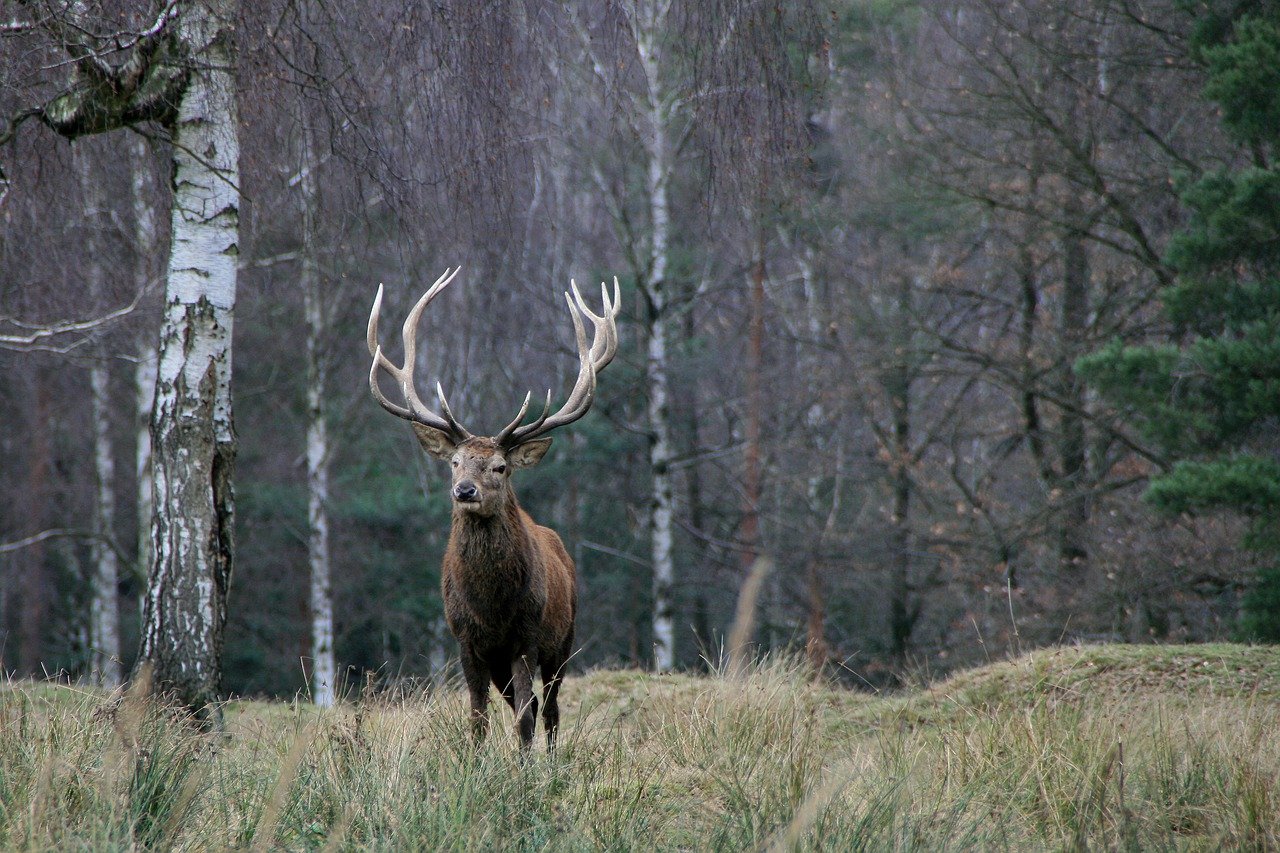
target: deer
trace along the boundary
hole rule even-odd
[[[441,570],[441,588],[447,625],[459,643],[462,673],[470,699],[473,738],[477,744],[484,740],[489,726],[489,686],[491,681],[513,711],[522,754],[528,753],[535,733],[538,701],[533,692],[533,672],[538,668],[542,684],[542,713],[548,751],[554,751],[560,718],[558,696],[572,650],[577,604],[575,565],[557,532],[536,523],[519,503],[511,481],[512,472],[539,464],[552,443],[546,433],[582,418],[593,404],[598,373],[610,363],[618,347],[616,321],[620,300],[616,276],[612,298],[602,282],[603,314],[597,315],[586,306],[574,280],[565,294],[575,331],[579,368],[574,386],[562,407],[552,414],[550,389],[539,416],[525,424],[533,392],[527,393],[516,417],[493,437],[472,435],[455,418],[439,382],[435,385],[439,414],[423,403],[415,387],[416,333],[423,311],[461,270],[446,270],[409,311],[402,328],[403,365],[398,367],[383,353],[377,334],[384,287],[378,287],[367,329],[367,346],[373,360],[369,375],[371,394],[386,411],[409,422],[425,454],[451,464],[451,528]],[[387,398],[379,383],[383,373],[395,382],[404,405]],[[591,345],[587,346],[584,317],[593,325]]]

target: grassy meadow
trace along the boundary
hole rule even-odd
[[[829,687],[792,661],[762,662],[740,678],[599,671],[570,679],[561,695],[564,717],[560,748],[550,757],[539,740],[530,760],[520,761],[504,704],[495,733],[478,751],[470,745],[465,697],[456,688],[347,704],[322,712],[303,704],[232,702],[224,736],[202,735],[140,699],[47,684],[11,683],[0,692],[0,850],[192,850],[767,849],[790,850],[1163,850],[1280,849],[1280,650],[1224,644],[1174,647],[1100,646],[1046,650],[974,670],[917,690],[880,697]]]

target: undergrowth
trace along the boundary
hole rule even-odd
[[[277,703],[230,703],[224,735],[200,734],[180,717],[136,696],[18,682],[0,690],[0,848],[20,850],[247,849],[516,850],[748,849],[913,850],[986,849],[1280,849],[1279,654],[1246,646],[1102,647],[1045,651],[960,675],[922,690],[883,698],[823,685],[795,661],[766,661],[739,679],[601,671],[569,680],[560,746],[553,756],[540,747],[521,761],[505,706],[494,734],[478,749],[471,744],[465,700],[455,689],[368,700],[327,710]]]

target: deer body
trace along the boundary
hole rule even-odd
[[[512,471],[538,464],[552,441],[538,436],[583,416],[593,400],[596,373],[612,360],[617,344],[615,320],[619,301],[616,279],[612,302],[604,289],[604,315],[596,316],[585,307],[575,285],[569,305],[574,323],[581,366],[573,391],[560,411],[550,416],[550,391],[540,416],[528,424],[522,424],[530,403],[528,395],[516,419],[493,438],[473,436],[456,422],[438,385],[437,392],[444,418],[426,408],[413,387],[416,325],[423,309],[456,273],[456,269],[437,280],[410,313],[403,330],[405,364],[398,368],[385,358],[377,341],[377,321],[382,295],[381,287],[371,315],[367,339],[374,360],[369,379],[374,397],[391,413],[411,421],[420,444],[429,455],[449,462],[452,470],[452,523],[442,569],[442,592],[447,623],[459,642],[461,663],[471,702],[473,728],[478,740],[487,732],[490,682],[496,686],[514,713],[522,748],[527,749],[533,738],[539,704],[531,684],[536,670],[543,683],[542,712],[549,750],[554,747],[559,721],[558,693],[566,663],[572,652],[576,599],[575,567],[557,533],[536,523],[520,506],[510,480]],[[396,379],[407,405],[401,406],[385,398],[377,382],[380,370]],[[595,325],[595,338],[588,350],[582,319],[583,314]]]
[[[495,684],[515,714],[522,744],[532,740],[539,703],[532,691],[533,672],[538,671],[543,684],[543,719],[549,748],[553,748],[559,717],[557,696],[564,666],[571,653],[576,609],[575,567],[556,532],[539,525],[520,506],[510,482],[505,458],[491,440],[474,438],[453,449],[454,472],[452,525],[442,569],[442,592],[447,623],[460,644],[463,673],[472,699],[473,724],[479,737],[486,732],[489,683]],[[423,439],[421,426],[418,434],[426,452],[442,458],[447,452],[433,435]],[[470,495],[474,487],[477,500],[459,501],[459,494]],[[495,463],[505,470],[492,474]],[[492,482],[483,483],[486,472]]]
[[[535,523],[524,510],[516,506],[499,520],[481,520],[460,512],[455,514],[442,574],[442,589],[448,622],[452,631],[479,652],[501,648],[536,647],[540,659],[552,656],[571,640],[576,609],[575,568],[556,532]]]

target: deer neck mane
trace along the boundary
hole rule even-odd
[[[463,569],[470,572],[480,571],[496,580],[499,574],[509,581],[513,573],[523,573],[527,571],[528,556],[531,545],[523,519],[524,514],[510,486],[502,510],[492,516],[484,517],[455,508],[453,513],[450,546]]]

